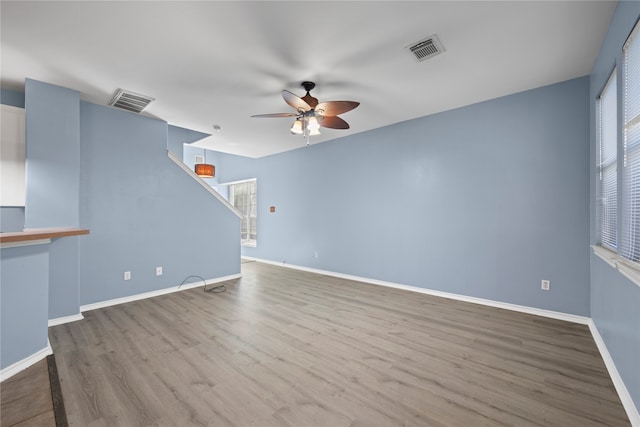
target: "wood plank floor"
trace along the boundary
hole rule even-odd
[[[69,426],[126,426],[149,425],[178,426],[443,426],[629,426],[629,422],[587,326],[257,263],[242,264],[243,279],[226,282],[226,293],[211,294],[195,289],[84,313],[84,320],[50,328],[50,339],[56,356]]]
[[[0,385],[1,404],[0,415],[0,426],[5,427],[24,427],[28,426],[41,427],[55,427],[56,423],[50,385],[47,359],[44,359],[4,381]]]

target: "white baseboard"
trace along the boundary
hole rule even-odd
[[[609,352],[603,339],[600,334],[594,321],[591,318],[588,325],[593,337],[602,357],[614,385],[623,405],[633,427],[640,427],[640,414],[634,403],[632,398],[621,377]]]
[[[299,270],[366,283],[410,291],[435,296],[499,308],[530,314],[587,325],[591,319],[589,317],[542,309],[480,298],[440,291],[408,285],[406,285],[358,276],[317,269],[250,257],[242,257],[248,260]]]
[[[0,382],[4,381],[9,378],[38,362],[53,353],[49,340],[47,340],[47,347],[46,347],[27,357],[5,368],[0,371]]]
[[[242,277],[242,274],[235,274],[206,280],[204,284],[200,281],[158,290],[134,295],[108,300],[84,305],[80,306],[80,311],[84,312],[111,306],[135,301],[180,291],[213,284],[235,279]]]
[[[587,325],[599,350],[614,385],[633,427],[640,427],[640,415],[632,399],[598,330],[592,318],[513,304],[439,291],[372,279],[329,271],[294,265],[251,257],[242,257],[249,260],[309,272],[366,283],[394,288],[468,302],[499,308],[556,319]]]
[[[48,327],[56,326],[59,325],[76,321],[84,319],[84,317],[81,312],[77,314],[51,319],[48,320]]]

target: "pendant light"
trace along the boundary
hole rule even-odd
[[[205,161],[202,163],[195,164],[194,169],[195,173],[202,178],[215,178],[215,166],[211,164],[206,164],[206,149],[204,149],[204,157]]]

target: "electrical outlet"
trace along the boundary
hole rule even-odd
[[[318,256],[318,251],[315,251],[313,257],[317,259],[319,255]]]
[[[541,289],[544,290],[550,290],[550,281],[548,280],[542,280],[541,283]]]
[[[129,271],[125,271],[124,274],[124,280],[130,280],[131,278],[131,272]]]
[[[160,276],[163,275],[163,267],[161,266],[157,266],[156,269],[156,276]]]

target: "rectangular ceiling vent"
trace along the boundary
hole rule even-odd
[[[419,62],[420,62],[438,55],[444,52],[445,50],[437,36],[435,34],[424,39],[410,45],[406,47],[414,56]]]
[[[137,113],[141,112],[155,99],[150,97],[121,89],[118,90],[108,105],[118,108]]]

